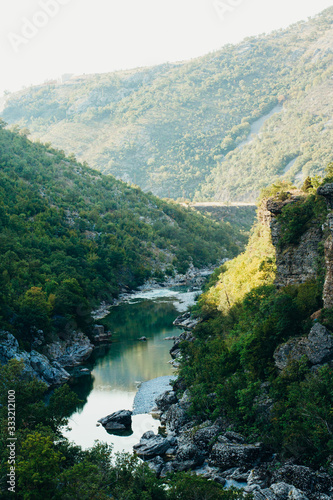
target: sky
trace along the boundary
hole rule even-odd
[[[79,74],[100,73],[190,59],[219,49],[227,43],[237,43],[246,37],[270,32],[315,15],[333,4],[332,0],[49,0],[13,0],[0,3],[0,56],[1,60],[0,97],[5,90],[11,92],[58,77],[66,73]]]

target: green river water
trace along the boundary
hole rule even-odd
[[[169,350],[173,342],[164,338],[179,335],[181,331],[172,324],[175,318],[193,303],[198,292],[189,292],[184,288],[161,288],[149,291],[135,293],[124,302],[111,308],[109,315],[101,321],[113,334],[112,345],[96,350],[93,356],[85,366],[93,370],[90,376],[81,376],[73,387],[83,402],[82,407],[71,416],[69,423],[70,430],[64,430],[64,435],[77,444],[85,448],[91,447],[96,439],[113,445],[114,451],[132,451],[133,445],[137,443],[144,432],[151,430],[158,432],[159,421],[146,414],[133,416],[132,435],[120,436],[108,434],[102,426],[97,426],[97,420],[118,410],[133,408],[133,401],[139,384],[157,377],[176,374],[170,362]],[[137,341],[142,335],[148,338],[147,342]]]

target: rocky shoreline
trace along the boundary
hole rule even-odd
[[[14,359],[23,363],[23,376],[28,378],[34,377],[43,382],[49,387],[62,385],[69,381],[72,377],[70,371],[76,367],[76,376],[90,374],[89,370],[85,368],[81,369],[77,368],[89,358],[95,347],[90,341],[88,337],[81,332],[73,331],[68,337],[66,341],[62,341],[58,340],[48,344],[43,347],[39,346],[39,351],[33,349],[29,352],[20,349],[18,341],[11,333],[2,331],[0,334],[0,364],[7,364],[9,360]]]
[[[156,398],[156,407],[153,412],[160,420],[164,430],[161,434],[155,435],[151,430],[145,433],[138,444],[134,446],[135,453],[146,462],[158,477],[165,477],[169,472],[184,471],[192,471],[226,487],[235,486],[252,495],[254,500],[327,500],[333,498],[333,477],[323,470],[317,471],[290,461],[280,465],[275,452],[263,443],[248,443],[245,437],[234,431],[232,423],[221,419],[211,420],[198,424],[190,415],[191,401],[187,389],[179,399],[176,394],[185,390],[177,380],[172,387]],[[180,356],[179,343],[184,340],[195,340],[188,328],[176,338],[170,352],[175,361]],[[318,355],[318,345],[313,338],[323,335],[321,324],[316,324],[309,335]],[[193,320],[188,312],[175,319],[175,324],[188,326]],[[326,355],[327,346],[323,347]]]
[[[23,375],[27,377],[33,376],[42,381],[49,387],[61,385],[67,382],[74,376],[86,375],[91,372],[86,368],[78,369],[88,359],[96,347],[102,343],[111,341],[112,334],[104,331],[104,326],[95,324],[93,344],[86,335],[79,331],[74,331],[67,335],[67,340],[58,340],[45,345],[43,331],[37,332],[30,352],[20,349],[19,344],[13,335],[5,331],[0,331],[0,363],[5,364],[11,359],[15,359],[24,363]],[[177,286],[185,285],[199,290],[205,280],[213,271],[214,267],[198,269],[191,266],[185,275],[178,274],[174,277],[160,283],[154,280],[149,280],[136,291],[129,291],[123,290],[119,297],[111,304],[103,303],[92,313],[92,317],[96,321],[105,317],[109,314],[111,307],[115,306],[134,298],[139,293]]]
[[[91,313],[94,320],[104,319],[109,314],[111,307],[116,306],[129,300],[134,299],[138,293],[160,290],[164,288],[180,286],[187,286],[194,290],[199,290],[209,275],[218,267],[224,263],[227,259],[225,259],[221,262],[216,264],[216,266],[209,266],[200,269],[195,268],[192,264],[186,274],[177,274],[173,277],[169,277],[164,282],[159,282],[153,279],[149,279],[142,285],[138,287],[137,291],[127,291],[124,288],[118,298],[113,300],[112,304],[103,301],[98,308]]]

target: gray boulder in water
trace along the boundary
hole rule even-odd
[[[128,410],[120,410],[109,415],[97,421],[104,426],[106,430],[113,431],[130,430],[132,423],[132,412]]]

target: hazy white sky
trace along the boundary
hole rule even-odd
[[[238,42],[245,37],[271,31],[316,14],[333,4],[333,0],[14,0],[0,2],[0,57],[1,63],[0,96],[5,89],[12,91],[68,73],[76,74],[111,71],[193,58],[220,48],[226,43]]]

